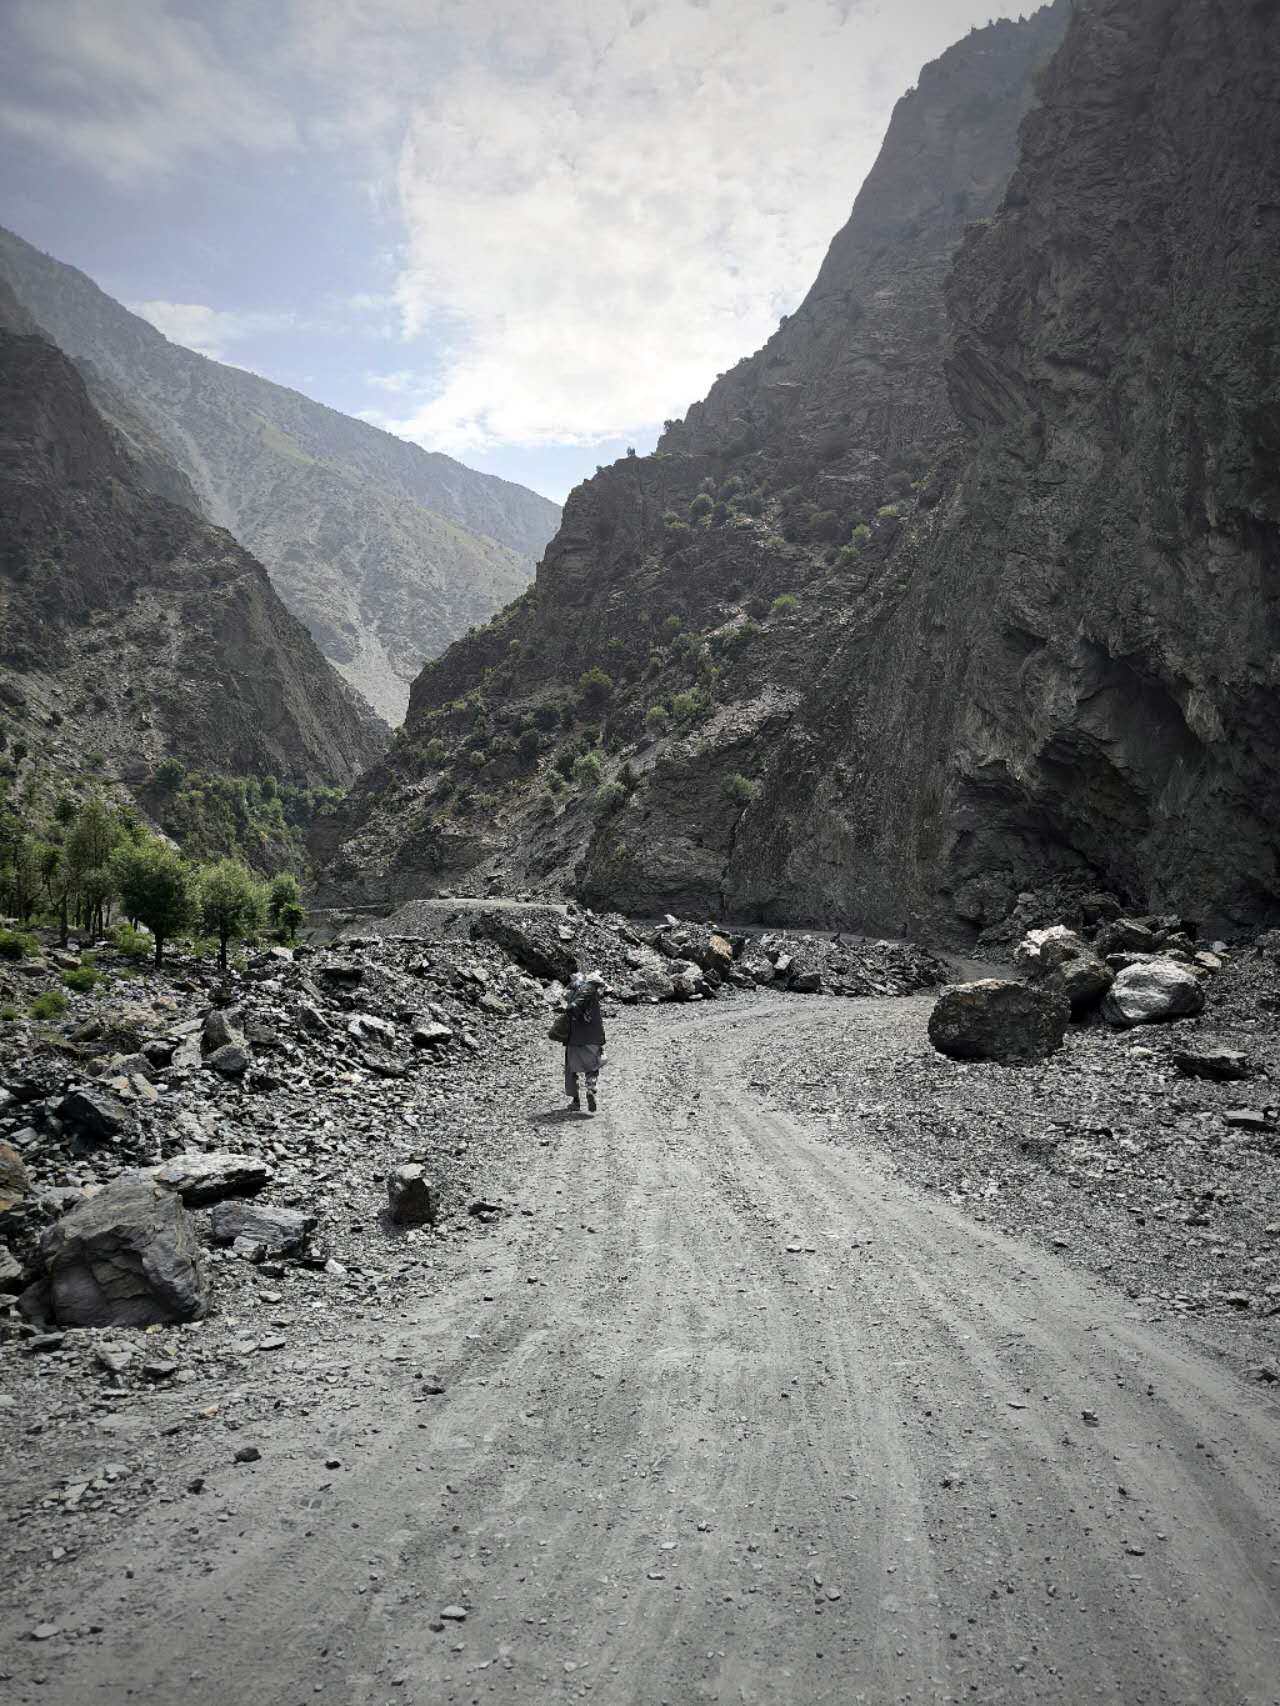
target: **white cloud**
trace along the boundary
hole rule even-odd
[[[216,309],[205,304],[177,303],[158,300],[129,304],[133,311],[149,322],[173,342],[215,359],[224,359],[230,346],[247,337],[266,331],[274,331],[296,326],[298,322],[294,315],[265,312],[241,312]]]
[[[420,370],[404,369],[383,373],[368,372],[365,377],[366,383],[373,388],[400,395],[416,393],[420,395],[424,388],[424,378]]]
[[[23,78],[0,95],[0,123],[120,182],[146,181],[195,156],[299,151],[315,170],[358,162],[377,205],[400,213],[404,237],[393,300],[403,338],[420,342],[396,370],[368,378],[397,412],[382,422],[432,448],[460,451],[506,445],[585,444],[638,432],[686,409],[722,370],[756,347],[804,293],[876,153],[894,99],[913,83],[920,67],[973,25],[1018,12],[1016,0],[524,0],[194,0],[8,0]],[[214,354],[236,342],[252,318],[193,304],[148,303],[141,309],[175,339]],[[347,298],[344,308],[382,322],[386,296],[374,289]]]
[[[11,72],[0,98],[0,127],[120,184],[136,184],[166,176],[193,154],[230,151],[264,152],[293,147],[299,136],[293,116],[251,68],[234,63],[211,27],[165,0],[6,0],[6,58]],[[270,33],[264,25],[258,45],[261,53]],[[211,12],[215,19],[234,12],[235,6]]]
[[[451,339],[437,387],[388,425],[429,447],[452,450],[594,442],[640,430],[685,411],[721,371],[759,345],[806,290],[879,146],[892,101],[914,81],[923,53],[939,50],[988,7],[986,0],[916,0],[911,29],[906,7],[833,0],[598,0],[589,9],[564,0],[531,9],[520,0],[473,0],[464,13],[447,7],[457,23],[441,53],[448,74],[427,81],[412,106],[398,164],[398,189],[407,236],[398,292],[406,336],[446,329]]]

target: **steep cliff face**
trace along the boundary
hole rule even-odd
[[[979,30],[928,68],[895,112],[881,156],[807,299],[761,351],[724,376],[684,422],[670,424],[654,456],[622,460],[573,493],[531,593],[423,672],[414,687],[405,738],[354,800],[333,881],[371,895],[412,893],[498,867],[516,881],[577,884],[586,895],[642,909],[673,905],[718,908],[749,886],[753,905],[773,905],[739,863],[757,812],[744,796],[761,785],[822,664],[900,596],[897,554],[904,535],[946,492],[957,425],[947,396],[945,278],[967,224],[994,212],[1016,161],[1018,125],[1033,99],[1033,76],[1060,40],[1070,6],[1061,0],[1027,20]],[[546,793],[583,747],[597,747],[604,781],[619,780],[628,797],[616,810],[593,805],[590,766],[573,788]],[[577,680],[594,667],[611,678],[608,694],[579,696]],[[810,901],[782,878],[775,902],[795,914]],[[541,750],[530,757],[530,726]]]
[[[779,749],[731,865],[727,888],[746,907],[780,906],[892,922],[979,927],[1003,916],[1017,890],[1062,876],[1224,925],[1274,919],[1280,911],[1280,685],[1277,571],[1280,566],[1280,136],[1280,8],[1181,0],[1094,0],[1079,12],[1024,130],[1022,160],[998,217],[964,244],[948,291],[956,345],[947,369],[953,403],[971,444],[956,492],[900,551],[903,599],[879,624],[840,647]]]
[[[309,626],[326,655],[388,721],[401,719],[410,682],[423,662],[522,591],[559,518],[558,507],[533,492],[414,446],[254,375],[182,349],[103,293],[85,275],[40,253],[11,233],[0,230],[0,275],[57,345],[81,364],[96,404],[125,438],[153,488],[175,501],[195,501],[205,517],[228,529],[266,565],[283,600]]]
[[[301,786],[344,786],[381,751],[387,734],[323,659],[306,631],[279,601],[263,568],[226,533],[147,489],[121,443],[94,407],[81,375],[9,299],[0,301],[0,697],[5,709],[7,760],[26,758],[52,772],[142,783],[168,755],[204,771],[275,777]]]

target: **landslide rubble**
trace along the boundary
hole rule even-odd
[[[0,1448],[14,1467],[12,1574],[37,1571],[105,1533],[140,1499],[198,1498],[208,1468],[258,1446],[244,1436],[283,1410],[342,1412],[362,1358],[378,1358],[395,1325],[469,1245],[508,1217],[547,1214],[535,1178],[516,1194],[495,1189],[518,1130],[562,1114],[557,1054],[544,1033],[573,969],[602,970],[610,986],[605,1015],[614,1027],[625,1005],[750,999],[754,989],[906,993],[939,981],[947,968],[929,952],[891,943],[832,943],[802,934],[755,938],[674,917],[653,925],[566,908],[423,903],[323,946],[261,951],[225,976],[180,954],[158,973],[97,945],[98,991],[71,995],[63,1020],[0,1022]],[[41,960],[0,970],[0,992],[11,1014],[79,954],[49,946]],[[412,1370],[416,1400],[440,1388],[432,1370]],[[87,1265],[77,1227],[99,1239]]]
[[[887,1155],[902,1176],[1010,1234],[1030,1236],[1122,1287],[1145,1314],[1183,1316],[1230,1350],[1250,1377],[1270,1385],[1280,1375],[1280,954],[1268,936],[1223,954],[1221,971],[1203,976],[1204,1012],[1135,1030],[1113,1028],[1098,1017],[1068,1027],[1061,1049],[1033,1065],[947,1059],[928,1042],[928,1004],[902,1004],[892,1021],[851,1028],[800,1027],[784,1059],[770,1058],[759,1082],[781,1105],[825,1116],[835,1145],[870,1144]]]

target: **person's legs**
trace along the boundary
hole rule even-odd
[[[568,1058],[566,1053],[566,1060],[564,1078],[565,1093],[571,1100],[571,1105],[575,1107],[580,1106],[578,1079],[578,1074],[570,1070],[568,1064]]]
[[[587,1105],[589,1111],[595,1113],[597,1105],[597,1097],[598,1073],[586,1073]]]

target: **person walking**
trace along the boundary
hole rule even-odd
[[[585,1077],[587,1110],[592,1113],[596,1112],[598,1076],[602,1066],[606,1038],[600,1003],[605,981],[598,971],[585,976],[575,973],[568,1001],[569,1036],[565,1049],[565,1091],[572,1109],[580,1109],[579,1077]]]

